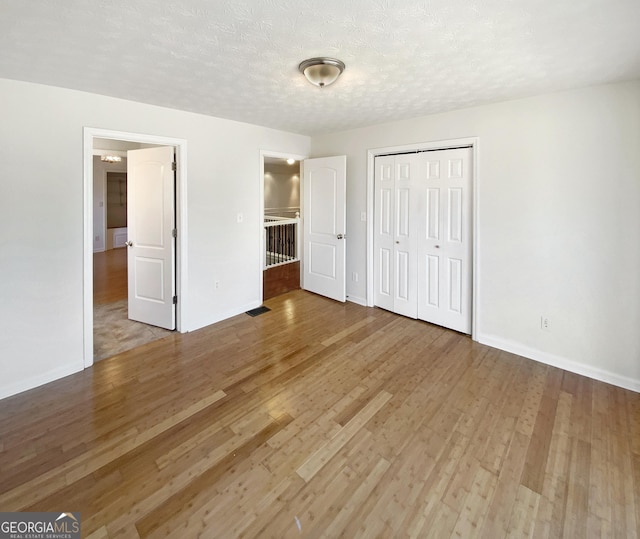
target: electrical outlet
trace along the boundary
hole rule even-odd
[[[352,272],[352,281],[354,282],[358,282],[358,273],[356,272]]]
[[[550,331],[551,329],[551,323],[549,318],[545,316],[541,316],[540,322],[542,331]]]
[[[242,223],[243,221],[243,215],[242,213],[238,213],[237,216],[237,223]]]
[[[95,236],[95,240],[97,243],[100,239],[100,236],[96,235],[98,236]]]
[[[214,283],[214,287],[215,289],[219,289],[220,285],[220,283],[217,279]]]

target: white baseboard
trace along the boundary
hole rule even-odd
[[[38,387],[57,380],[64,377],[74,374],[83,370],[85,365],[81,362],[77,365],[68,365],[28,379],[22,380],[18,383],[7,385],[9,386],[0,387],[0,400]]]
[[[346,299],[349,301],[365,307],[367,306],[367,302],[365,298],[363,298],[356,296],[348,295]]]
[[[263,303],[262,301],[255,301],[257,302],[252,302],[225,312],[216,315],[216,316],[205,321],[194,325],[190,325],[182,331],[184,333],[194,331],[225,320],[246,312],[252,309],[260,307]]]
[[[562,357],[540,351],[512,341],[489,335],[479,334],[476,341],[483,344],[555,367],[629,390],[640,393],[640,380],[621,376],[615,373],[587,365]]]

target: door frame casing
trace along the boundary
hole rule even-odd
[[[176,242],[176,293],[179,299],[176,308],[176,331],[183,332],[188,309],[186,302],[188,283],[186,277],[188,273],[187,238],[187,139],[126,132],[97,128],[83,127],[83,190],[84,194],[83,201],[84,206],[83,217],[84,224],[83,239],[84,252],[83,261],[83,356],[85,369],[93,364],[93,147],[95,138],[106,139],[174,147],[176,154],[176,186],[175,199],[177,235]]]
[[[369,149],[367,155],[367,259],[366,263],[367,275],[367,306],[374,307],[374,220],[375,204],[374,195],[375,157],[388,154],[401,153],[429,150],[444,150],[462,146],[471,146],[472,150],[472,227],[472,285],[471,300],[472,304],[471,313],[471,338],[477,342],[478,315],[479,281],[478,269],[479,241],[478,229],[479,207],[478,185],[479,181],[479,137],[467,137],[463,138],[451,139]]]

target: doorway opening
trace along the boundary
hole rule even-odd
[[[261,185],[262,213],[261,271],[262,277],[262,301],[300,288],[301,222],[300,176],[302,158],[298,156],[261,153],[262,179]]]
[[[291,253],[297,253],[297,260],[288,259],[287,262],[300,262],[299,276],[300,288],[342,302],[346,300],[346,177],[346,155],[311,159],[300,156],[264,151],[260,152],[260,169],[262,173],[260,184],[261,216],[261,238],[260,271],[262,275],[267,260],[278,258],[268,251],[268,240],[265,230],[269,217],[265,212],[265,159],[272,158],[286,159],[290,158],[299,161],[301,166],[298,176],[300,209],[300,217],[296,221],[297,226],[295,248]],[[264,284],[261,278],[260,287],[264,292]],[[285,258],[294,256],[285,252]]]
[[[170,330],[132,319],[129,309],[129,272],[128,181],[128,151],[157,147],[150,144],[94,138],[93,161],[94,182],[93,205],[94,209],[93,308],[94,362],[163,338],[170,334]]]
[[[85,249],[84,266],[84,367],[92,365],[95,359],[101,359],[163,337],[171,332],[158,327],[128,320],[129,276],[128,250],[132,247],[128,237],[131,222],[126,217],[127,212],[126,203],[128,187],[127,168],[127,152],[138,153],[146,149],[163,147],[170,149],[171,161],[175,153],[176,173],[171,172],[171,189],[176,197],[171,203],[170,215],[175,224],[174,247],[171,254],[172,288],[176,294],[169,302],[185,295],[184,271],[186,266],[186,207],[184,195],[186,191],[186,140],[85,128],[84,137],[84,225]],[[185,309],[182,301],[173,306],[175,314],[175,328],[181,332]],[[107,154],[111,159],[102,159]],[[118,223],[117,227],[108,224]],[[149,274],[143,276],[147,281]]]

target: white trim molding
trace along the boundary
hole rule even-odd
[[[366,307],[368,306],[366,298],[358,297],[360,296],[347,295],[346,300],[353,303]]]
[[[511,353],[534,361],[565,370],[570,372],[636,392],[640,393],[640,380],[624,377],[617,374],[581,363],[559,356],[538,350],[519,343],[491,335],[484,334],[480,334],[477,339],[479,343]]]
[[[58,380],[65,377],[82,371],[84,367],[81,363],[74,366],[66,366],[62,368],[55,369],[39,375],[22,380],[18,383],[6,386],[0,387],[0,400],[44,385]]]

